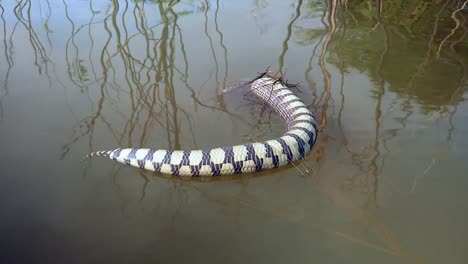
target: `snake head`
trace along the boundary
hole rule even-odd
[[[224,94],[232,92],[245,91],[243,92],[250,90],[253,81],[254,80],[245,78],[243,79],[237,80],[232,82],[228,85],[224,87],[220,92]]]

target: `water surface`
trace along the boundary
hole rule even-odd
[[[0,1],[0,167],[1,257],[4,263],[242,263],[467,263],[468,207],[467,177],[468,135],[466,12],[456,10],[462,6],[461,0],[431,4],[423,0],[406,4],[359,1],[339,4],[335,1],[96,1]],[[322,129],[315,149],[304,161],[285,168],[247,176],[203,181],[169,179],[99,158],[83,164],[79,160],[90,151],[123,147],[149,147],[183,149],[214,147],[268,139],[282,134],[285,128],[276,116],[261,115],[260,106],[231,94],[221,94],[221,90],[238,80],[252,77],[269,66],[283,73],[290,82],[300,82],[299,95],[316,115]]]

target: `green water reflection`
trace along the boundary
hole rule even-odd
[[[20,0],[0,2],[0,188],[2,263],[188,262],[335,263],[466,263],[468,236],[467,176],[468,132],[467,78],[468,48],[467,1],[207,1],[95,1]],[[268,66],[283,73],[290,82],[300,82],[299,94],[317,116],[322,130],[318,144],[306,160],[289,167],[257,174],[201,181],[170,179],[100,159],[84,165],[79,160],[90,151],[122,147],[152,147],[182,149],[213,147],[271,138],[282,134],[284,128],[280,120],[238,94],[223,94],[221,89],[254,75]]]

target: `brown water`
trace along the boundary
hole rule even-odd
[[[363,15],[344,5],[335,6],[336,1],[193,1],[17,1],[0,1],[0,239],[0,259],[8,263],[468,263],[468,157],[467,50],[461,31],[466,25],[461,11],[454,17],[463,22],[453,36],[448,36],[455,23],[450,16],[440,22],[431,18],[426,29],[413,32],[403,26]],[[204,182],[168,179],[103,159],[81,164],[80,159],[91,151],[124,147],[205,148],[265,139],[282,134],[284,128],[276,116],[260,115],[259,106],[231,94],[218,92],[236,80],[252,77],[267,67],[286,73],[287,80],[301,83],[299,95],[312,107],[323,127],[318,144],[306,160],[293,166],[238,178]],[[267,123],[258,126],[259,117]],[[385,17],[386,5],[380,13]]]

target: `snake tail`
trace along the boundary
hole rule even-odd
[[[279,115],[286,125],[287,130],[281,137],[261,142],[248,143],[234,146],[227,146],[209,149],[195,150],[171,150],[151,148],[120,148],[108,151],[98,151],[90,154],[86,157],[104,156],[117,162],[142,169],[175,176],[212,176],[247,173],[276,168],[304,158],[312,149],[317,139],[318,132],[315,118],[303,101],[280,80],[263,75],[253,81],[249,89],[260,101],[269,106]]]

